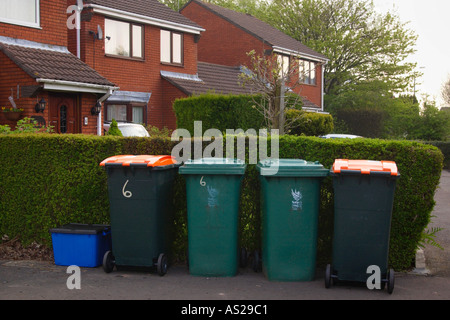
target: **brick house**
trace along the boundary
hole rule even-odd
[[[31,117],[36,119],[39,123],[53,126],[55,131],[59,133],[74,133],[95,134],[99,132],[98,117],[93,107],[115,89],[115,85],[68,51],[67,32],[67,4],[66,0],[53,1],[49,0],[25,0],[20,2],[12,0],[1,0],[0,7],[0,107],[10,107],[15,104],[19,108],[24,109],[21,117]],[[0,112],[0,124],[7,124],[14,127],[17,120],[8,120],[10,113]],[[42,112],[37,108],[41,103],[45,104],[45,108]]]
[[[104,103],[103,121],[108,121],[113,118],[119,121],[124,121],[148,124],[175,129],[176,121],[171,102],[178,97],[175,91],[166,90],[166,80],[161,76],[161,72],[181,73],[193,75],[197,75],[197,43],[204,29],[181,14],[172,10],[157,0],[85,0],[81,14],[80,45],[79,49],[81,60],[119,87]],[[70,30],[68,34],[69,50],[73,53],[77,53],[77,30]],[[76,0],[68,0],[68,5],[76,4]],[[103,36],[100,40],[99,31]]]
[[[273,27],[250,15],[241,13],[209,3],[196,0],[190,0],[179,12],[205,29],[198,43],[198,61],[232,67],[248,65],[250,61],[246,53],[255,50],[258,55],[277,54],[284,67],[298,65],[299,71],[303,76],[302,83],[298,88],[296,92],[304,98],[304,109],[317,110],[323,111],[323,66],[329,60],[323,55],[318,53]]]

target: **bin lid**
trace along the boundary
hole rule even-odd
[[[373,174],[384,174],[393,176],[397,176],[399,175],[397,167],[395,161],[384,161],[362,160],[336,159],[331,170],[334,173],[346,173]]]
[[[111,228],[110,225],[94,224],[85,224],[75,223],[71,223],[59,227],[50,229],[51,234],[52,233],[75,234],[84,234],[95,235],[100,233],[104,231],[108,231]]]
[[[125,167],[136,166],[152,167],[173,166],[178,164],[175,158],[171,156],[167,155],[116,155],[118,156],[113,156],[106,159],[101,162],[99,166],[121,166]]]
[[[246,165],[244,161],[239,159],[225,158],[202,158],[198,159],[190,160],[184,162],[184,165],[179,168],[179,174],[223,174],[240,175],[244,174],[246,169]]]
[[[257,168],[262,176],[274,176],[297,177],[324,177],[329,174],[329,170],[325,168],[317,161],[314,162],[301,159],[269,159],[258,162]]]

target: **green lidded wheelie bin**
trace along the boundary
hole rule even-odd
[[[329,174],[329,170],[325,168],[318,162],[310,162],[299,159],[277,159],[258,162],[257,168],[260,174],[261,188],[262,218],[262,266],[264,274],[269,280],[286,281],[308,281],[313,280],[315,275],[316,259],[317,236],[321,180]]]
[[[371,275],[367,268],[374,266],[379,268],[381,289],[388,283],[388,293],[392,293],[394,284],[394,270],[388,270],[388,260],[390,231],[396,181],[400,177],[395,161],[380,161],[336,159],[330,172],[333,177],[334,201],[334,230],[332,246],[332,264],[327,264],[325,276],[325,285],[328,289],[331,284],[339,280],[345,281],[366,282]]]
[[[166,273],[168,265],[168,256],[172,242],[173,206],[173,184],[179,165],[173,157],[165,155],[154,156],[150,155],[118,155],[106,159],[99,164],[105,168],[108,178],[108,192],[110,207],[112,250],[105,253],[103,260],[103,267],[106,272],[111,272],[115,266],[148,267],[155,268],[160,276]]]
[[[213,276],[222,277],[233,276],[237,273],[238,263],[238,229],[239,207],[241,184],[246,168],[245,162],[237,159],[221,158],[203,158],[187,161],[179,169],[179,173],[184,175],[186,179],[188,244],[188,255],[189,271],[191,275],[202,276]]]

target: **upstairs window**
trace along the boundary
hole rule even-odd
[[[316,85],[316,68],[317,64],[315,62],[304,60],[299,60],[299,74],[300,82],[305,84]]]
[[[40,13],[39,0],[0,0],[0,22],[9,23],[29,27],[40,28]]]
[[[279,75],[280,77],[284,77],[288,75],[290,70],[290,56],[279,54],[277,57],[277,61],[280,68],[280,72]]]
[[[183,37],[182,33],[178,33],[166,30],[161,30],[161,38],[160,42],[161,52],[161,62],[164,63],[183,65]]]
[[[141,25],[115,20],[105,19],[105,54],[111,55],[141,59],[144,59],[143,46],[143,26]]]

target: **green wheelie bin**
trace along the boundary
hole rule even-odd
[[[245,162],[237,159],[219,158],[203,158],[187,161],[179,169],[179,173],[185,176],[186,182],[187,209],[188,245],[188,254],[189,274],[197,276],[205,276],[226,277],[233,276],[237,273],[238,265],[238,235],[239,207],[241,184],[246,168]]]
[[[110,207],[112,250],[105,253],[103,260],[103,269],[108,273],[112,271],[114,267],[129,267],[156,268],[157,273],[162,276],[167,272],[168,264],[168,255],[170,251],[172,242],[173,206],[173,184],[179,165],[173,157],[164,155],[159,156],[145,155],[118,155],[104,160],[99,164],[106,169],[108,180],[108,192]]]
[[[257,168],[260,174],[261,188],[262,218],[262,268],[265,275],[269,280],[284,281],[312,281],[315,275],[318,220],[319,211],[321,180],[328,175],[330,171],[318,162],[310,162],[299,159],[278,159],[276,160],[266,160],[258,163]],[[278,171],[273,170],[278,167]]]
[[[392,293],[394,286],[394,271],[388,268],[388,262],[390,231],[396,181],[400,177],[395,161],[381,161],[336,159],[330,171],[333,178],[334,200],[334,229],[332,247],[332,263],[327,265],[325,275],[325,285],[327,289],[337,281],[367,282],[374,268],[379,268],[379,288],[384,288],[387,282],[388,293]]]

